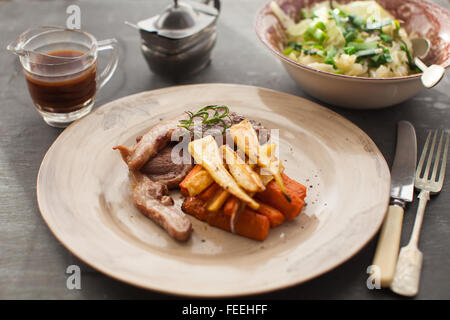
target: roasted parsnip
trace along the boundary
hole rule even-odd
[[[261,167],[267,169],[273,176],[280,188],[280,189],[287,200],[290,201],[290,198],[287,193],[281,175],[279,161],[274,161],[268,156],[266,152],[262,152],[259,143],[258,138],[254,129],[250,122],[246,119],[239,123],[230,127],[230,133],[238,147],[245,152],[251,161],[257,163]]]
[[[230,195],[230,193],[222,189],[220,189],[214,196],[209,203],[207,209],[209,211],[218,211],[223,205]]]
[[[188,144],[188,150],[197,163],[207,170],[216,183],[220,185],[225,190],[229,192],[249,205],[253,209],[259,209],[259,204],[254,200],[243,190],[239,186],[231,175],[226,169],[224,165],[216,142],[212,136],[206,136],[206,137],[192,141]]]
[[[180,185],[181,193],[187,196],[196,196],[202,192],[211,185],[214,181],[208,172],[200,165],[196,165],[192,171],[187,175]]]
[[[258,174],[246,163],[228,146],[222,146],[223,157],[228,168],[230,172],[235,179],[238,184],[248,192],[256,192],[264,190],[264,186]]]

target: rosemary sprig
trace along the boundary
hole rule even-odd
[[[195,113],[188,111],[184,111],[189,117],[189,119],[183,120],[179,120],[180,124],[178,127],[182,127],[190,131],[191,131],[195,124],[194,120],[197,118],[202,118],[202,124],[208,125],[208,128],[220,122],[223,126],[222,134],[224,134],[227,128],[231,127],[232,121],[229,115],[229,109],[226,105],[219,106],[215,105],[211,105],[202,108]],[[207,110],[214,110],[214,113],[210,119],[210,114]],[[224,118],[229,118],[229,124],[227,124]],[[223,113],[219,113],[222,109]]]

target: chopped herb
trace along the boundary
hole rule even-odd
[[[288,46],[292,48],[293,50],[298,51],[300,52],[302,49],[302,45],[301,43],[289,42],[288,41]]]
[[[326,58],[324,60],[325,63],[328,64],[333,65],[334,69],[337,69],[337,65],[336,67],[334,58],[336,55],[338,51],[338,48],[336,47],[332,47],[330,51],[327,54]]]
[[[352,42],[348,43],[347,47],[354,47],[356,50],[357,51],[370,49],[374,49],[378,48],[378,46],[377,42],[367,42],[361,43],[355,42]]]
[[[340,17],[345,18],[349,17],[348,16],[348,12],[347,14],[345,11],[341,9],[339,5],[333,5],[332,7]]]
[[[325,24],[321,21],[316,21],[318,22],[314,22],[309,25],[306,31],[306,33],[312,34],[315,30],[320,29],[324,31],[326,30],[326,28]]]
[[[345,48],[344,46],[344,52],[348,54],[354,54],[357,52],[363,51],[367,52],[367,50],[371,50],[378,48],[378,44],[375,42],[363,43],[353,42],[349,42]]]
[[[392,43],[392,39],[393,40],[391,36],[386,34],[380,34],[380,37],[383,42],[388,43]]]
[[[313,48],[320,50],[325,50],[325,49],[322,45],[316,44],[311,45],[313,46]]]
[[[288,42],[288,45],[283,52],[284,55],[289,55],[294,51],[300,53],[302,49],[302,44],[293,42]]]
[[[323,31],[320,29],[316,29],[313,35],[313,38],[317,40],[319,43],[323,43],[327,36],[327,34]]]
[[[303,52],[304,54],[309,55],[315,55],[324,56],[324,51],[315,50],[311,49],[304,49]]]
[[[351,15],[348,15],[350,23],[357,28],[364,31],[370,31],[379,30],[383,27],[391,24],[394,22],[390,19],[386,19],[382,21],[381,20],[377,20],[372,16],[367,19],[364,18],[353,14],[349,14]]]
[[[383,21],[372,19],[367,22],[365,27],[364,28],[365,32],[366,31],[378,30],[385,26],[390,25],[394,22],[390,19],[383,20]]]
[[[324,50],[307,49],[304,49],[303,52],[304,54],[309,55],[317,55],[323,57],[325,57],[327,54],[328,53]]]
[[[301,14],[303,19],[308,19],[309,16],[307,10],[303,9],[301,9]]]
[[[354,30],[350,30],[352,31],[347,31],[344,35],[344,36],[346,43],[348,43],[352,41],[356,38],[357,34],[358,33]]]
[[[306,9],[301,9],[301,14],[303,19],[308,19],[308,18],[312,19],[317,17],[317,15],[313,12],[312,11],[310,15]]]
[[[326,39],[327,35],[324,31],[326,30],[326,26],[325,25],[322,21],[317,21],[319,22],[312,23],[307,29],[304,34],[304,39],[307,41],[314,39],[316,41],[321,44]]]
[[[357,51],[355,47],[344,47],[343,49],[346,54],[351,55],[356,53]]]
[[[288,56],[289,55],[295,50],[291,47],[286,47],[288,48],[284,49],[283,54]]]
[[[321,21],[319,21],[315,23],[315,28],[318,28],[324,31],[326,30],[326,25]]]
[[[381,53],[379,52],[383,50],[379,49],[370,48],[372,49],[370,49],[362,50],[357,52],[356,55],[359,59],[359,57],[369,56],[373,55]]]
[[[391,57],[389,49],[385,48],[383,51],[383,52],[371,57],[370,59],[369,66],[372,67],[379,67],[380,65],[392,62],[392,57]]]
[[[384,58],[387,63],[389,63],[393,61],[392,57],[391,57],[389,49],[385,48],[384,51],[383,56],[384,54]]]
[[[362,30],[366,23],[366,19],[362,17],[351,14],[349,16],[349,21],[356,27]]]

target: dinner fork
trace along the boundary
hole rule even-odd
[[[418,248],[419,235],[427,202],[430,200],[430,194],[436,194],[440,192],[442,188],[445,174],[449,141],[450,134],[442,131],[436,153],[434,152],[438,135],[438,131],[434,132],[432,140],[431,147],[429,148],[432,131],[429,131],[416,171],[415,178],[415,188],[421,190],[418,196],[419,200],[419,204],[412,234],[409,243],[401,249],[398,260],[394,277],[391,286],[391,290],[398,294],[408,296],[414,296],[418,293],[423,256],[422,252]],[[430,178],[429,176],[431,165],[434,162]],[[423,174],[422,173],[426,157],[427,159]],[[439,175],[437,175],[439,164],[440,163]]]

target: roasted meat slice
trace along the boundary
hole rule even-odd
[[[182,163],[181,158],[179,158],[174,162],[174,157],[180,156],[172,153],[173,148],[170,144],[163,149],[159,152],[142,167],[139,171],[145,174],[153,181],[158,182],[165,185],[170,189],[176,189],[182,181],[192,168],[193,166],[192,162],[190,163]]]
[[[146,176],[136,171],[131,173],[132,177],[132,195],[135,206],[144,214],[163,228],[175,239],[181,241],[185,241],[189,238],[192,226],[190,221],[185,214],[173,206],[173,201],[168,195],[168,191],[166,185],[151,180]]]
[[[127,164],[130,170],[134,171],[138,170],[145,165],[146,162],[152,158],[162,149],[171,142],[172,135],[176,130],[180,131],[185,129],[177,127],[180,120],[186,117],[186,115],[181,115],[173,119],[160,123],[148,131],[145,135],[141,137],[138,143],[131,149],[124,146],[117,146],[112,149],[119,150],[123,159]]]

